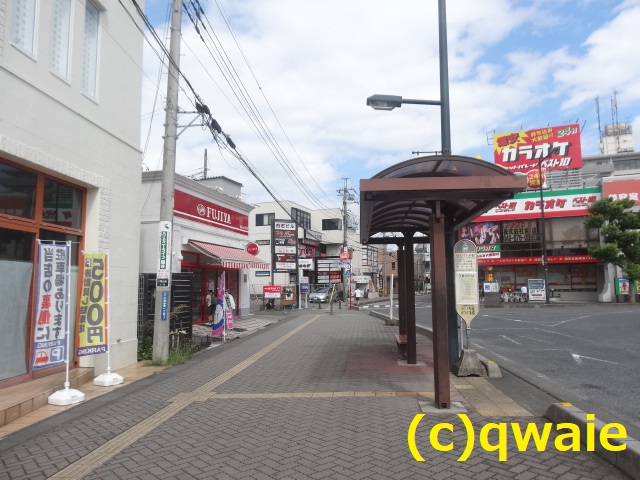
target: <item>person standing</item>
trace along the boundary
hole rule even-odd
[[[211,289],[207,290],[206,301],[206,309],[207,319],[210,324],[213,320],[213,315],[214,311],[213,304],[213,291],[214,290]]]
[[[356,306],[360,305],[359,304],[359,301],[362,295],[362,291],[357,287],[354,293],[354,295],[356,302]]]

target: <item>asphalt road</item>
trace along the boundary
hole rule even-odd
[[[640,333],[640,307],[587,304],[578,306],[557,306],[534,308],[481,308],[480,314],[471,322],[470,346],[486,357],[495,361],[498,365],[559,400],[570,402],[588,413],[595,413],[598,419],[608,422],[621,422],[627,429],[630,436],[640,439]],[[427,301],[418,297],[416,303],[417,324],[431,326],[431,312]]]

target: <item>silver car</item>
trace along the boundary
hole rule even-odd
[[[331,294],[331,290],[330,287],[320,287],[313,292],[309,294],[308,301],[311,303],[327,303]],[[332,300],[335,301],[335,292]]]

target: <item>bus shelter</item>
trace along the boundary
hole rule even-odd
[[[461,156],[434,156],[416,157],[387,168],[370,179],[360,179],[361,244],[396,244],[398,248],[399,280],[399,333],[407,336],[406,356],[408,364],[416,364],[416,326],[413,253],[415,244],[430,242],[431,252],[432,313],[435,389],[435,403],[438,408],[450,408],[450,366],[458,357],[457,313],[455,307],[453,264],[453,251],[457,230],[490,209],[511,198],[526,187],[526,177],[514,175],[504,168],[480,159]]]

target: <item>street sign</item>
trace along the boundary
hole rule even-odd
[[[454,247],[455,294],[457,312],[465,321],[468,327],[474,318],[479,312],[479,298],[478,279],[477,256],[477,248],[475,244],[468,240],[459,240]]]
[[[247,244],[246,248],[246,252],[252,255],[257,255],[259,252],[259,248],[258,244],[251,242]]]
[[[159,224],[159,253],[157,266],[156,283],[156,287],[168,287],[170,283],[170,269],[171,241],[172,223],[167,221],[161,221]]]
[[[345,275],[348,279],[351,275],[351,273],[348,269],[345,273]]]
[[[341,252],[339,257],[341,261],[347,261],[349,259],[349,255],[348,252],[343,252],[345,251]]]

